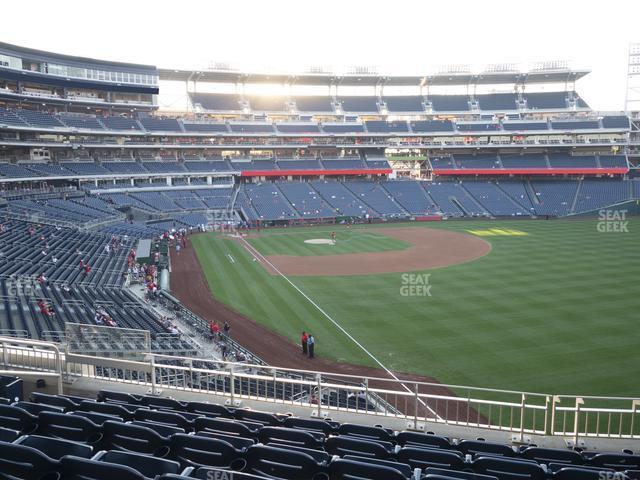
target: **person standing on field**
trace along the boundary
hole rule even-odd
[[[307,345],[308,343],[308,336],[306,332],[304,331],[303,330],[301,338],[302,350],[303,355],[307,355],[308,351]]]
[[[312,359],[314,356],[315,340],[312,334],[309,334],[308,337],[307,341],[308,353],[308,357]]]

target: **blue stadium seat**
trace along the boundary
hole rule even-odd
[[[383,459],[387,459],[391,457],[392,452],[390,448],[386,448],[380,443],[368,440],[352,438],[345,436],[331,436],[326,440],[325,445],[326,451],[334,455],[344,456],[345,455],[355,455]]]
[[[203,417],[195,420],[194,424],[196,432],[207,431],[218,432],[230,435],[234,435],[247,438],[251,438],[256,436],[260,428],[250,428],[245,424],[240,422],[218,418],[211,418]]]
[[[61,459],[61,472],[63,480],[111,480],[115,479],[120,480],[148,480],[148,477],[143,476],[139,471],[127,466],[70,456],[66,456]]]
[[[325,435],[328,435],[332,433],[336,430],[336,427],[327,421],[318,419],[309,419],[294,417],[289,417],[284,420],[284,426],[290,428],[296,428],[306,430],[317,431],[321,432]]]
[[[233,411],[226,407],[222,405],[212,404],[201,402],[189,402],[186,406],[186,411],[192,413],[203,415],[209,417],[216,417],[233,418],[234,416]]]
[[[246,453],[247,466],[249,472],[273,478],[295,480],[305,478],[311,478],[325,471],[326,467],[316,462],[311,456],[304,453],[283,448],[278,448],[269,446],[257,445],[249,448]]]
[[[458,449],[465,454],[478,455],[478,454],[485,455],[489,455],[509,457],[515,457],[517,454],[512,448],[504,444],[474,440],[463,440],[458,445]]]
[[[7,405],[0,405],[0,427],[6,428],[18,431],[24,434],[32,433],[37,427],[37,417],[18,407]]]
[[[45,478],[45,475],[58,471],[58,463],[40,451],[34,448],[26,446],[4,442],[0,442],[0,477],[4,480],[31,480]],[[50,478],[54,479],[55,475]]]
[[[59,460],[64,456],[71,455],[83,458],[90,458],[93,454],[93,448],[89,445],[77,442],[56,438],[52,438],[36,435],[29,435],[21,437],[14,443],[35,449],[43,453],[52,459]]]
[[[63,409],[65,411],[71,411],[75,410],[78,406],[78,404],[72,401],[70,398],[62,396],[46,394],[45,393],[33,392],[31,396],[32,401],[38,404],[41,404],[53,406]]]
[[[277,427],[263,427],[258,434],[258,439],[264,444],[273,443],[287,444],[309,448],[321,448],[324,443],[324,435],[320,433],[314,434],[308,431],[296,429]]]
[[[497,457],[479,457],[473,461],[473,470],[478,473],[490,475],[494,475],[501,480],[545,480],[546,476],[545,472],[540,465],[532,461],[517,460]]]
[[[125,466],[137,471],[148,478],[154,478],[158,475],[165,474],[178,474],[181,470],[181,466],[178,462],[171,460],[158,458],[137,453],[118,451],[102,451],[92,459],[95,461],[103,462]]]
[[[350,423],[344,423],[339,427],[338,432],[341,435],[348,435],[354,437],[361,437],[367,439],[374,439],[389,442],[395,439],[392,433],[385,429],[380,427],[371,427],[363,425]]]
[[[91,412],[114,416],[120,417],[124,420],[133,420],[134,414],[123,406],[118,404],[102,402],[96,402],[89,400],[87,400],[80,403],[77,410],[85,412]]]
[[[12,405],[23,409],[33,415],[37,416],[40,412],[47,411],[63,413],[63,409],[52,405],[43,404],[39,404],[25,401],[20,401],[12,404]]]
[[[424,470],[424,479],[433,480],[498,480],[498,477],[485,475],[464,471],[457,471],[430,467]]]
[[[212,466],[230,468],[238,470],[243,469],[246,464],[242,457],[243,451],[236,448],[231,444],[223,440],[215,438],[209,438],[197,435],[176,434],[171,439],[171,458],[179,462],[184,467]]]
[[[331,480],[351,480],[355,479],[362,480],[407,480],[408,477],[399,469],[394,468],[389,465],[382,465],[374,463],[364,463],[367,461],[358,461],[350,459],[337,459],[330,463],[329,470]]]
[[[539,463],[549,464],[550,463],[558,463],[576,465],[580,465],[584,463],[582,456],[577,452],[571,450],[553,449],[534,447],[530,447],[523,450],[520,454],[522,458],[533,460]]]
[[[596,467],[605,468],[609,468],[617,470],[640,470],[640,455],[632,455],[620,453],[600,453],[589,459],[589,464]]]
[[[193,423],[179,413],[166,411],[162,411],[147,409],[138,409],[134,415],[135,420],[166,424],[180,428],[187,432],[192,431],[193,429]]]
[[[103,446],[108,449],[128,451],[149,454],[162,458],[169,453],[169,440],[161,436],[153,430],[143,426],[107,421],[102,426],[103,436]]]
[[[398,433],[396,437],[397,443],[402,446],[410,446],[446,449],[451,449],[452,446],[448,438],[436,435],[419,433],[419,432],[404,431]]]
[[[38,417],[38,426],[37,433],[41,435],[90,444],[98,444],[102,439],[102,435],[100,427],[89,420],[89,419],[78,416],[52,412],[41,412]]]
[[[459,452],[450,450],[421,448],[413,447],[404,447],[398,451],[397,455],[398,461],[408,464],[413,468],[420,468],[422,469],[430,467],[445,468],[456,470],[460,470],[464,468],[465,464],[463,455]]]

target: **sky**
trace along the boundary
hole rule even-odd
[[[549,60],[567,60],[575,68],[588,68],[593,72],[578,83],[577,90],[595,110],[611,111],[624,109],[629,42],[640,42],[640,0],[609,0],[605,2],[562,0],[444,0],[411,1],[407,0],[333,0],[311,1],[276,0],[182,1],[114,0],[104,2],[77,0],[39,1],[2,3],[0,41],[17,45],[72,55],[155,65],[159,67],[202,69],[218,61],[249,71],[303,71],[312,66],[324,66],[340,72],[353,65],[373,66],[382,73],[430,73],[444,65],[461,64],[479,67],[487,64],[510,63],[526,64]]]

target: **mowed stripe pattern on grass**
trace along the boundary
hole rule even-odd
[[[350,229],[342,228],[336,231],[336,245],[321,245],[304,243],[307,239],[330,239],[331,230],[314,229],[310,231],[298,229],[286,232],[278,231],[262,231],[259,237],[247,240],[264,256],[273,255],[313,256],[371,252],[379,252],[403,250],[411,246],[406,242],[363,229]]]
[[[430,271],[431,297],[405,297],[399,292],[404,280],[401,274],[349,277],[303,277],[291,279],[387,366],[394,370],[433,376],[446,383],[542,392],[591,395],[638,395],[634,374],[640,361],[638,318],[640,303],[636,285],[640,262],[637,252],[640,237],[632,219],[628,234],[598,233],[595,220],[572,221],[461,221],[425,225],[431,228],[445,228],[462,231],[492,227],[525,230],[529,236],[484,238],[492,243],[492,253],[473,262]],[[300,330],[316,330],[319,355],[372,366],[360,351],[315,311],[311,305],[280,278],[271,276],[236,243],[211,236],[194,237],[194,242],[215,296],[238,310],[295,341]],[[224,254],[231,253],[238,263],[232,266]],[[315,235],[324,229],[305,232]],[[335,227],[340,239],[342,229]]]

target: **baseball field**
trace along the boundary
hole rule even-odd
[[[432,377],[443,383],[560,394],[627,396],[638,395],[637,376],[640,363],[640,296],[637,289],[640,270],[640,231],[631,220],[627,232],[603,231],[596,219],[568,220],[461,221],[353,226],[314,227],[261,230],[240,239],[221,234],[202,234],[192,237],[192,245],[213,297],[274,333],[293,349],[302,330],[311,331],[316,339],[316,354],[329,361],[375,367],[373,356],[391,370]]]

